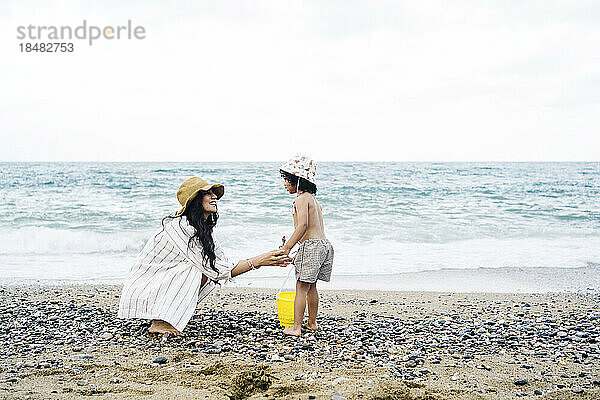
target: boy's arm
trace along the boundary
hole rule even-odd
[[[296,197],[295,208],[296,206],[297,224],[294,232],[286,244],[281,248],[288,254],[295,245],[304,235],[308,227],[308,218],[309,214],[308,209],[308,201],[304,196]]]

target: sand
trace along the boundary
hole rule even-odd
[[[147,333],[148,321],[116,319],[120,286],[83,285],[79,286],[7,286],[0,288],[0,315],[3,345],[0,362],[0,398],[38,399],[100,396],[104,398],[297,399],[510,399],[522,396],[550,399],[600,399],[600,307],[600,296],[594,292],[565,294],[468,294],[424,292],[321,291],[320,332],[305,332],[301,338],[282,337],[276,318],[274,289],[222,288],[214,292],[199,306],[183,337],[166,339]]]

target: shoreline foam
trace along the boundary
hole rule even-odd
[[[585,267],[569,268],[489,268],[465,269],[446,269],[393,274],[365,275],[333,275],[330,283],[319,281],[318,285],[321,290],[368,290],[401,292],[412,291],[465,293],[591,293],[600,292],[600,265],[589,265]],[[67,280],[24,279],[20,278],[11,279],[2,278],[0,284],[13,286],[34,285],[48,286],[57,285],[108,285],[121,283],[121,278],[109,279],[99,279],[95,278]],[[238,287],[279,289],[286,279],[286,275],[261,277],[247,274],[236,278],[230,283],[223,284],[227,287]],[[285,289],[294,289],[294,273],[288,270],[290,276],[285,285]]]

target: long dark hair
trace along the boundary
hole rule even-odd
[[[181,218],[185,216],[189,224],[195,229],[195,233],[188,239],[188,249],[195,245],[201,244],[203,260],[209,262],[210,268],[216,271],[215,263],[216,259],[215,250],[215,246],[212,234],[213,229],[216,225],[219,217],[217,212],[210,214],[205,220],[204,215],[204,209],[202,205],[203,197],[210,192],[204,191],[200,191],[188,204],[183,214],[179,217],[169,216],[163,218],[162,223],[164,230],[165,220],[169,219],[180,218],[179,222],[181,225]]]

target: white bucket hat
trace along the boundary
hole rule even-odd
[[[316,174],[317,166],[315,162],[309,157],[305,155],[296,155],[296,156],[281,166],[280,169],[281,170],[296,176],[303,178],[312,183],[316,185]]]

